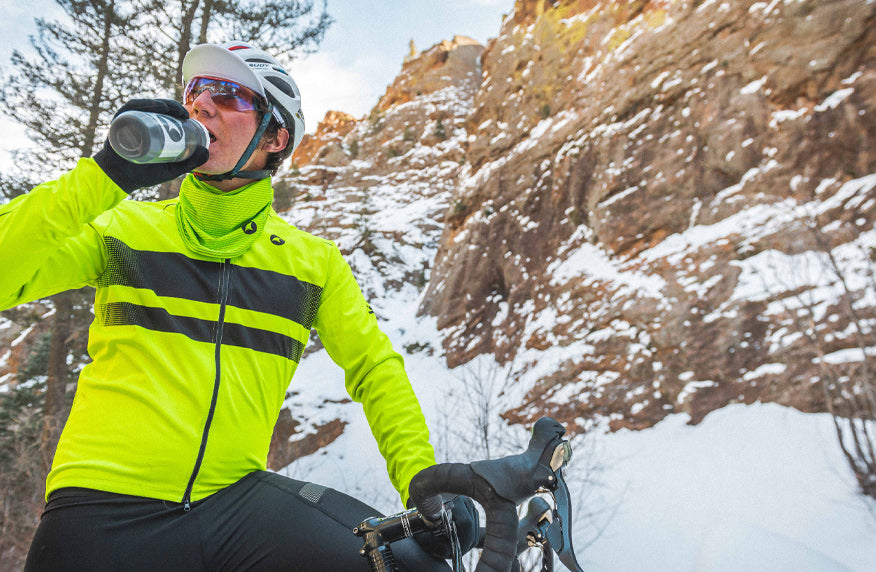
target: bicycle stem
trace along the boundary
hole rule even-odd
[[[355,535],[364,538],[364,544],[359,553],[368,558],[375,572],[393,571],[397,569],[390,545],[393,542],[412,536],[417,533],[429,531],[427,523],[420,517],[418,509],[412,509],[386,517],[373,517],[364,521],[357,527],[352,530]]]

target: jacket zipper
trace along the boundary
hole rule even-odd
[[[226,259],[222,264],[222,269],[219,287],[220,309],[217,324],[215,344],[215,375],[213,391],[210,406],[204,428],[197,458],[183,497],[182,503],[186,512],[191,510],[191,496],[194,484],[204,458],[209,433],[216,408],[221,377],[221,368],[220,357],[225,314],[229,290],[230,274],[230,259]]]

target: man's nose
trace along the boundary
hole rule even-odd
[[[192,109],[197,112],[211,114],[215,111],[215,106],[212,100],[212,95],[210,91],[205,89],[195,99],[192,103]]]

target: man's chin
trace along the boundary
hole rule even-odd
[[[206,165],[202,165],[191,171],[198,175],[217,175],[225,173],[231,169],[221,169],[213,167]]]

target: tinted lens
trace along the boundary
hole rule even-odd
[[[262,98],[256,93],[250,89],[230,81],[203,77],[198,77],[190,81],[185,91],[185,104],[192,104],[197,97],[205,91],[209,91],[214,104],[229,109],[240,111],[263,110]]]

